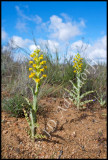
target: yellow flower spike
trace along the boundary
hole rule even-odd
[[[33,64],[33,61],[29,61],[30,64]]]
[[[47,77],[47,75],[43,75],[43,77]]]
[[[32,71],[33,69],[34,68],[29,68],[29,71]]]
[[[73,67],[77,70],[74,71],[78,73],[82,70],[82,59],[84,58],[81,58],[79,53],[77,53],[76,57],[75,55],[76,59],[75,57],[73,63],[74,63]]]
[[[36,66],[36,64],[33,64],[34,69]]]

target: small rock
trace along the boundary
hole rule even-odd
[[[2,132],[4,133],[2,134],[7,134],[9,132],[6,130]]]
[[[72,133],[72,137],[76,137],[76,132],[75,131]]]
[[[7,124],[10,124],[10,122],[7,122]]]

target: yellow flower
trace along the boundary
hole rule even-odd
[[[45,69],[47,69],[47,66],[44,66]]]
[[[33,69],[34,68],[29,68],[29,71],[32,71]]]
[[[77,70],[74,70],[74,74],[76,71]]]
[[[37,58],[35,56],[34,60],[37,61]]]
[[[29,61],[30,64],[33,64],[33,61]]]
[[[43,61],[39,63],[42,65],[43,63]]]
[[[40,79],[38,78],[34,80],[38,83],[39,81],[40,83]]]
[[[73,61],[74,63],[73,67],[77,70],[74,72],[80,72],[82,67],[83,62],[82,64],[82,58],[81,58],[79,53],[76,53],[78,54],[74,56],[77,58],[73,58],[76,60]]]
[[[47,61],[43,61],[39,63],[42,65],[46,63],[46,62]]]
[[[41,61],[41,62],[39,61],[43,59],[43,54],[39,53],[40,51],[40,49],[37,49],[33,52],[35,53],[33,53],[29,56],[32,57],[33,60],[28,62],[31,64],[32,64],[33,67],[29,68],[29,71],[33,71],[32,72],[29,76],[29,78],[32,78],[36,83],[40,82],[40,81],[42,78],[48,76],[44,74],[40,79],[41,73],[42,71],[43,73],[46,68],[47,70],[47,66],[43,66],[41,69],[41,65],[45,64],[47,62],[45,61]]]
[[[76,63],[72,66],[75,67],[76,67]]]
[[[47,75],[43,75],[43,77],[47,77]]]
[[[36,66],[36,64],[33,64],[34,69]]]
[[[30,74],[34,76],[36,74],[33,72]]]
[[[36,56],[35,55],[35,53],[33,53],[29,56],[32,57]]]
[[[47,61],[43,61],[44,65],[46,62]]]
[[[73,59],[78,60],[76,58]]]
[[[29,74],[29,78],[32,78],[34,76],[30,75]]]
[[[33,71],[30,76],[29,74],[29,78],[32,78],[35,74]]]
[[[40,71],[44,71],[44,68],[43,68],[41,69],[40,70]]]
[[[37,49],[33,52],[37,52],[35,53],[39,54],[40,50],[41,49]]]
[[[39,59],[43,59],[43,57],[39,57]]]

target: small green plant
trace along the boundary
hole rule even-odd
[[[23,97],[20,95],[15,95],[15,96],[11,98],[7,98],[2,100],[2,109],[7,112],[10,113],[11,116],[18,117],[24,117],[23,106],[22,108],[22,104],[23,102],[24,106],[27,106],[27,104]]]
[[[33,97],[33,101],[32,103],[26,98],[25,98],[29,106],[30,111],[29,114],[29,116],[26,112],[26,110],[24,110],[25,117],[30,127],[31,135],[32,138],[34,139],[35,136],[36,138],[40,136],[38,135],[36,135],[36,129],[39,125],[37,123],[37,118],[36,114],[38,109],[38,106],[37,99],[39,91],[40,83],[43,78],[47,76],[46,74],[41,74],[43,73],[46,68],[47,70],[47,66],[43,65],[46,64],[46,61],[40,61],[43,59],[43,55],[41,54],[39,57],[40,51],[40,49],[36,49],[38,50],[35,50],[33,54],[30,55],[30,58],[31,56],[33,60],[28,62],[33,66],[30,69],[29,67],[29,71],[31,71],[31,75],[30,73],[29,78],[32,78],[34,81],[36,85],[35,90],[31,87],[30,88],[32,92]],[[41,134],[40,137],[42,137]]]
[[[81,102],[81,98],[82,99],[87,95],[95,91],[89,91],[85,93],[84,92],[81,96],[81,89],[84,83],[82,81],[81,83],[80,77],[81,79],[81,75],[82,65],[83,65],[82,60],[84,58],[81,58],[79,52],[76,56],[76,58],[74,58],[74,59],[73,63],[74,61],[74,65],[73,67],[75,68],[74,73],[76,73],[77,83],[77,85],[76,85],[71,81],[69,82],[71,82],[73,86],[73,90],[71,91],[67,90],[69,89],[64,89],[69,93],[70,97],[71,97],[73,98],[69,98],[77,107],[78,111],[81,107],[82,106],[87,103],[94,101],[95,100],[87,100],[83,102]]]
[[[106,94],[106,92],[99,94],[96,92],[98,97],[99,98],[95,97],[98,101],[99,102],[101,107],[105,106],[106,102],[106,99],[105,101],[104,97]]]

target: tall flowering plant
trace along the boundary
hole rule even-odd
[[[76,73],[77,83],[77,85],[76,85],[71,81],[69,82],[71,82],[73,86],[73,90],[71,91],[67,90],[69,89],[64,89],[69,93],[70,97],[71,97],[73,98],[69,98],[77,107],[77,109],[80,109],[80,107],[89,102],[95,101],[93,100],[87,100],[83,102],[81,100],[83,97],[95,91],[89,91],[81,95],[81,89],[84,83],[81,82],[80,77],[81,79],[81,74],[83,62],[82,63],[83,58],[81,58],[79,53],[78,52],[74,59],[73,64],[74,62],[73,68],[74,66],[74,73]]]
[[[42,73],[45,71],[43,70],[47,69],[47,65],[46,67],[45,63],[46,65],[46,61],[43,61],[43,57],[42,53],[41,55],[39,55],[40,53],[40,49],[38,49],[33,52],[35,53],[33,53],[29,56],[33,59],[29,61],[30,67],[29,69],[30,73],[29,78],[32,78],[34,81],[36,85],[35,90],[32,90],[34,89],[30,87],[31,90],[33,95],[33,103],[31,104],[27,98],[25,98],[28,103],[30,107],[30,111],[29,116],[27,115],[26,110],[24,110],[25,118],[26,118],[28,122],[30,127],[32,139],[33,138],[36,136],[36,127],[38,127],[37,122],[37,120],[36,113],[38,109],[37,98],[39,90],[40,83],[43,78],[47,77],[47,75]]]

